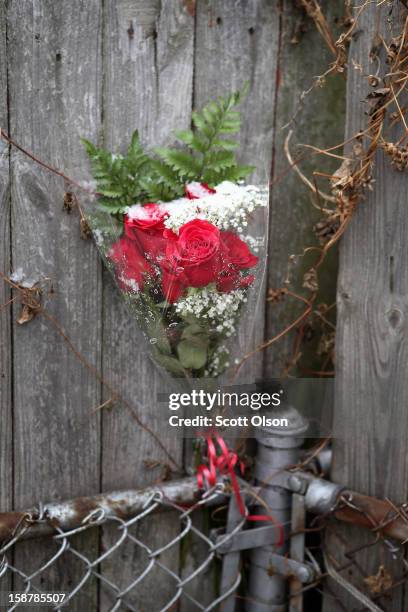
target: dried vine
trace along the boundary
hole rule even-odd
[[[309,291],[305,297],[285,287],[269,290],[267,300],[272,305],[292,297],[305,305],[303,312],[274,336],[243,356],[235,371],[235,377],[245,362],[257,353],[269,348],[292,331],[296,332],[293,352],[284,373],[288,374],[298,362],[301,354],[300,347],[312,317],[317,317],[326,327],[327,333],[322,339],[318,349],[321,355],[325,356],[325,366],[334,359],[334,334],[333,323],[325,316],[334,305],[316,304],[319,286],[319,271],[329,252],[338,242],[350,222],[359,203],[364,200],[367,190],[373,188],[373,170],[376,153],[380,149],[389,157],[394,168],[400,172],[408,168],[407,122],[405,117],[407,109],[400,100],[408,79],[408,17],[399,34],[386,41],[378,34],[373,41],[370,59],[378,63],[376,74],[364,75],[361,66],[354,63],[352,69],[359,71],[372,89],[366,98],[367,108],[367,124],[364,130],[357,133],[346,141],[326,149],[307,144],[301,145],[316,155],[337,158],[343,161],[334,176],[315,170],[312,181],[298,168],[303,156],[293,159],[290,149],[291,130],[285,142],[285,152],[289,165],[288,171],[294,170],[316,199],[315,206],[322,212],[322,217],[314,228],[318,244],[305,248],[301,256],[311,252],[317,252],[317,259],[305,274],[303,280],[303,288]],[[358,26],[360,17],[371,1],[366,0],[352,13],[349,0],[345,0],[345,10],[342,22],[345,31],[335,40],[322,10],[317,0],[298,0],[298,4],[313,22],[335,58],[326,71],[314,79],[310,88],[301,94],[299,106],[291,123],[301,109],[305,98],[317,86],[324,86],[328,74],[344,74],[348,68],[348,46]],[[18,144],[5,132],[0,129],[0,137],[46,170],[62,178],[67,184],[93,195],[97,195],[61,171],[42,161]],[[81,237],[87,238],[91,235],[79,199],[68,190],[64,197],[64,209],[68,212],[76,208],[79,212]],[[399,123],[403,128],[403,135],[395,143],[387,133],[387,127],[392,127]],[[31,318],[37,313],[23,301],[22,323]],[[326,180],[329,188],[324,191],[316,186],[317,178]],[[325,367],[315,374],[325,376],[334,374]],[[394,6],[390,0],[378,0],[377,5],[388,4]],[[347,147],[347,156],[336,153]],[[380,67],[386,68],[383,76],[379,77]],[[13,298],[3,307],[14,302]],[[385,61],[379,57],[385,53]],[[285,173],[276,180],[284,179]],[[294,261],[289,261],[290,268]]]
[[[367,121],[365,129],[355,134],[346,141],[326,149],[321,149],[312,145],[301,145],[316,155],[338,158],[342,163],[333,176],[317,170],[313,171],[313,181],[300,171],[298,161],[294,161],[290,150],[291,130],[288,134],[285,144],[285,152],[290,168],[296,172],[317,201],[314,205],[322,212],[322,217],[313,229],[319,244],[306,247],[301,255],[316,251],[317,259],[303,276],[303,288],[308,290],[306,297],[289,290],[287,286],[269,290],[267,301],[274,304],[292,297],[306,305],[302,313],[274,336],[243,356],[235,371],[235,377],[245,362],[257,353],[269,348],[292,331],[296,331],[293,351],[283,374],[288,375],[298,363],[302,353],[301,346],[312,317],[318,317],[326,327],[326,332],[322,337],[318,350],[325,359],[323,368],[317,372],[305,372],[311,375],[326,376],[335,374],[332,370],[326,371],[327,364],[334,361],[334,347],[335,327],[324,315],[334,307],[316,303],[319,289],[319,271],[329,252],[339,241],[351,220],[358,206],[365,198],[367,191],[373,189],[373,171],[377,151],[382,150],[389,157],[394,168],[400,172],[408,168],[407,122],[405,116],[408,108],[400,101],[408,80],[408,16],[404,22],[400,33],[387,41],[377,33],[371,48],[370,59],[379,65],[376,74],[364,75],[361,66],[354,64],[351,68],[359,71],[362,79],[366,79],[371,89],[365,100]],[[310,89],[302,94],[301,103],[317,84],[322,85],[327,75],[333,72],[343,73],[347,68],[347,46],[362,14],[368,5],[367,1],[357,9],[355,17],[351,16],[347,1],[345,23],[347,29],[334,44],[337,54],[336,59],[324,74],[318,77]],[[316,0],[301,0],[301,4],[313,20],[328,46],[333,52],[332,36],[327,33],[327,22]],[[402,135],[395,143],[387,133],[398,123],[402,128]],[[317,178],[326,180],[328,187],[325,191],[318,188],[316,182]],[[289,260],[289,269],[298,257],[292,255]],[[347,149],[347,156],[335,152]],[[379,76],[382,68],[383,75]]]

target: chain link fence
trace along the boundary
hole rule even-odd
[[[197,590],[195,583],[216,563],[217,551],[241,530],[245,522],[244,516],[234,530],[214,542],[204,531],[195,526],[195,516],[205,509],[227,501],[229,496],[227,482],[221,482],[201,496],[199,500],[193,500],[196,492],[192,478],[149,490],[129,492],[78,500],[64,504],[45,506],[24,513],[8,513],[8,524],[16,523],[10,533],[10,539],[1,547],[0,584],[1,592],[12,583],[14,590],[32,594],[32,603],[40,599],[34,596],[55,589],[53,569],[57,564],[76,564],[80,578],[65,595],[62,605],[52,605],[54,610],[67,609],[75,603],[75,609],[87,610],[90,583],[96,583],[104,597],[104,609],[141,611],[137,596],[144,582],[149,581],[150,587],[166,579],[169,595],[161,607],[162,611],[176,609],[176,604],[185,603],[184,610],[215,610],[237,588],[241,580],[240,571],[229,589],[219,594],[205,605],[194,596]],[[200,548],[201,564],[179,576],[172,561],[185,541]],[[125,549],[127,555],[139,555],[141,568],[139,574],[127,580],[125,570],[121,581],[109,579],[109,568],[123,562],[122,553]],[[78,535],[84,536],[91,530],[98,530],[101,543],[100,554],[91,555],[90,551],[84,551]],[[157,518],[162,511],[171,511],[178,524],[174,537],[169,540],[165,529],[160,537],[161,522]],[[153,548],[139,536],[145,522],[157,521],[158,540],[161,544]],[[18,557],[18,546],[29,547],[30,565],[36,568],[28,573],[12,559]],[[48,547],[48,558],[44,560],[36,556],[38,537],[49,536],[53,544]],[[22,604],[8,605],[9,610],[19,609]],[[154,609],[154,594],[151,594],[150,609]],[[94,506],[86,515],[86,506]]]
[[[395,505],[390,501],[364,496],[324,479],[319,462],[287,463],[290,441],[276,443],[270,437],[258,453],[257,479],[251,484],[237,477],[240,498],[244,504],[244,514],[237,503],[237,493],[228,477],[220,477],[215,487],[199,492],[195,476],[139,490],[131,490],[39,506],[31,511],[0,513],[0,574],[1,610],[27,609],[27,601],[5,601],[6,592],[17,591],[40,601],[41,594],[58,591],[65,593],[64,601],[47,603],[54,610],[84,610],[179,611],[209,610],[261,612],[350,612],[403,610],[408,571],[406,544],[408,540],[408,504]],[[248,517],[268,513],[274,522],[250,523]],[[67,581],[64,569],[74,567],[75,580]],[[297,453],[299,446],[297,441],[290,452]]]

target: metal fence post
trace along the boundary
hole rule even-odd
[[[308,426],[304,418],[292,406],[282,411],[273,413],[274,418],[286,418],[289,426],[283,427],[261,427],[256,436],[258,443],[255,472],[255,478],[261,486],[261,492],[260,496],[277,521],[284,525],[288,524],[291,519],[291,494],[288,490],[274,484],[275,478],[285,469],[298,463],[299,457],[299,449],[303,442],[303,438]],[[271,565],[270,558],[273,552],[283,555],[288,551],[288,543],[286,540],[282,547],[265,546],[254,549],[250,555],[249,591],[246,608],[247,612],[286,612],[287,608],[286,604],[287,578],[273,574],[270,569]],[[258,513],[265,514],[265,507],[260,504],[255,508]]]

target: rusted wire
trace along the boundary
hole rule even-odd
[[[0,526],[7,515],[10,523],[9,536],[0,546],[0,590],[5,591],[10,578],[14,579],[15,588],[32,593],[41,593],[56,590],[54,571],[57,564],[74,564],[81,576],[78,582],[68,590],[62,606],[57,604],[54,609],[68,609],[72,603],[79,609],[89,609],[87,586],[93,581],[110,602],[108,610],[140,610],[139,592],[144,580],[162,582],[164,577],[168,584],[166,591],[167,600],[160,607],[160,611],[170,610],[178,602],[185,602],[191,610],[216,610],[229,595],[235,592],[241,580],[241,573],[237,574],[235,582],[224,592],[215,592],[204,606],[191,587],[194,580],[199,580],[213,568],[219,548],[224,545],[242,529],[245,519],[234,529],[216,542],[203,530],[198,529],[192,517],[199,510],[226,501],[227,489],[221,481],[203,494],[199,495],[196,479],[190,478],[139,491],[125,491],[65,502],[43,505],[29,512],[0,514]],[[139,534],[143,533],[143,526],[152,521],[154,512],[170,510],[174,517],[178,517],[180,528],[172,538],[164,531],[162,537],[156,538],[154,547]],[[178,572],[169,565],[169,557],[163,553],[186,543],[199,545],[203,555],[198,566]],[[126,573],[117,572],[114,579],[104,568],[104,563],[109,561],[110,567],[121,563],[121,556],[126,549],[126,557],[132,548],[132,558],[138,555],[146,560],[144,567],[126,579]],[[103,542],[102,552],[95,553],[78,546],[79,539],[74,536],[98,529]],[[29,572],[13,560],[22,539],[29,539],[24,545],[30,547],[33,564]],[[49,543],[49,555],[45,561],[34,553],[37,545],[46,536]],[[114,533],[113,539],[104,536]],[[9,610],[18,608],[11,605]]]
[[[57,320],[44,306],[41,301],[42,292],[38,282],[31,287],[27,287],[14,281],[0,270],[0,279],[11,287],[15,291],[22,305],[22,310],[17,322],[22,323],[26,323],[39,314],[46,319],[57,332],[67,347],[75,357],[101,384],[110,394],[110,400],[91,410],[93,413],[109,405],[114,401],[122,404],[129,412],[137,424],[153,438],[155,442],[165,454],[169,462],[177,472],[181,473],[182,469],[159,437],[143,420],[137,413],[134,407],[118,392],[113,387],[102,375],[95,366],[90,363],[86,358],[74,345],[65,330]]]

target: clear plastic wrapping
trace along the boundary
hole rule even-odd
[[[254,315],[265,268],[267,237],[268,187],[225,181],[212,188],[199,183],[186,184],[184,197],[172,201],[131,205],[122,216],[112,217],[104,212],[91,215],[92,227],[97,243],[121,293],[143,331],[154,362],[173,376],[192,378],[215,378],[232,365],[246,347],[238,346],[237,334],[244,312],[250,310]]]

